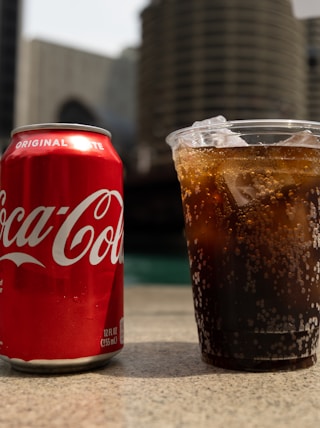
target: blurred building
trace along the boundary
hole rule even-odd
[[[7,143],[10,133],[14,123],[14,106],[15,86],[16,64],[17,51],[20,21],[20,0],[0,0],[0,147]]]
[[[181,127],[190,126],[192,122],[223,114],[227,119],[282,118],[307,118],[307,56],[304,24],[293,16],[290,0],[154,0],[141,12],[142,36],[138,74],[138,125],[137,170],[136,179],[128,182],[129,190],[126,200],[130,207],[135,203],[135,209],[127,212],[127,224],[149,230],[154,234],[158,232],[157,242],[164,233],[171,235],[183,229],[183,223],[180,199],[180,191],[173,164],[171,152],[164,139],[172,131]]]
[[[112,131],[114,143],[124,162],[126,174],[125,196],[126,246],[146,248],[145,237],[152,242],[150,248],[155,248],[154,242],[172,246],[182,238],[183,222],[179,186],[174,169],[170,150],[165,141],[166,135],[173,130],[190,125],[195,121],[222,114],[229,119],[268,118],[306,118],[320,120],[320,20],[300,21],[293,17],[290,0],[151,0],[149,5],[141,13],[142,44],[139,50],[129,48],[118,58],[110,58],[39,40],[23,41],[21,46],[15,126],[41,122],[80,122],[104,127]]]
[[[315,19],[309,19],[305,21],[306,33],[307,41],[308,63],[308,91],[307,96],[308,118],[311,120],[320,121],[320,19],[319,18]]]
[[[135,49],[128,49],[118,58],[111,58],[40,40],[23,40],[21,44],[17,91],[17,98],[15,126],[45,122],[74,122],[100,126],[109,129],[113,135],[113,142],[120,154],[126,157],[135,143],[135,104],[136,100],[135,89],[135,76],[137,57]]]
[[[306,50],[304,25],[292,15],[291,0],[154,0],[142,11],[142,41],[139,74],[139,149],[145,160],[141,165],[141,171],[152,173],[152,169],[162,170],[170,161],[171,154],[165,143],[165,137],[171,130],[190,125],[195,121],[222,114],[229,119],[264,118],[307,118]]]

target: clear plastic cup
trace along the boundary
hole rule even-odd
[[[320,123],[288,120],[208,121],[171,133],[166,140],[172,148],[175,165],[180,183],[197,327],[203,360],[224,368],[255,371],[278,370],[290,370],[312,366],[315,362],[319,335],[320,285],[320,154]]]

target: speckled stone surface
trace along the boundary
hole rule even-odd
[[[12,370],[6,363],[0,362],[0,427],[8,428],[13,427],[65,427],[110,427],[178,427],[278,428],[283,427],[316,428],[320,426],[320,363],[311,368],[294,372],[264,373],[246,373],[227,371],[206,365],[200,358],[193,312],[191,291],[189,287],[131,287],[125,289],[125,314],[126,342],[125,349],[104,368],[92,372],[69,375],[53,376],[23,374]]]

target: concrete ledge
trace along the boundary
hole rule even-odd
[[[104,368],[96,371],[70,375],[53,376],[21,374],[12,370],[4,363],[0,362],[0,427],[65,427],[120,427],[212,427],[277,428],[281,427],[314,428],[320,426],[320,363],[309,369],[292,372],[268,373],[246,373],[227,371],[206,365],[201,361],[198,347],[190,287],[136,287],[125,288],[125,330],[126,345],[123,351]]]

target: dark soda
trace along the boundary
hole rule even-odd
[[[221,367],[254,371],[308,367],[315,363],[319,333],[320,285],[320,150],[316,148],[273,145],[258,145],[220,148],[212,147],[191,147],[183,144],[174,149],[174,159],[180,183],[185,222],[185,227],[193,289],[195,314],[203,360]]]

